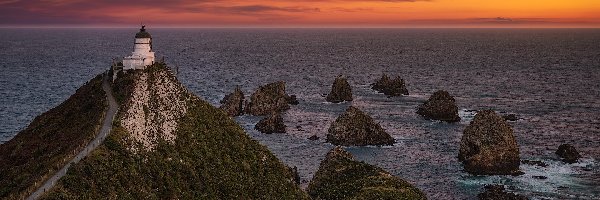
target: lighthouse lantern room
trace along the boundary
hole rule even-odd
[[[152,38],[150,34],[146,30],[144,25],[142,25],[141,29],[135,36],[134,50],[131,56],[127,56],[123,58],[123,70],[136,69],[145,69],[146,66],[154,64],[155,59],[155,55],[152,49]]]

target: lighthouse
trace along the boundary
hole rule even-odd
[[[136,69],[145,69],[146,66],[154,64],[155,58],[154,52],[152,50],[152,38],[150,34],[146,30],[144,25],[142,25],[140,31],[135,35],[134,50],[131,56],[127,56],[123,58],[123,70]]]

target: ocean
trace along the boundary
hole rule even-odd
[[[297,95],[300,103],[283,114],[288,133],[265,135],[252,129],[261,117],[243,116],[235,118],[249,135],[273,151],[285,164],[298,167],[303,187],[307,185],[327,152],[334,146],[323,141],[330,123],[350,105],[354,105],[370,115],[397,140],[396,145],[384,147],[369,146],[347,148],[357,159],[380,167],[412,183],[425,192],[430,199],[474,199],[485,184],[505,184],[512,191],[537,199],[600,199],[600,29],[154,29],[148,27],[153,39],[153,47],[159,59],[164,57],[167,63],[178,68],[178,78],[191,91],[216,106],[223,97],[239,85],[247,96],[261,85],[280,80],[286,81],[288,94]],[[130,54],[136,29],[6,29],[0,29],[0,143],[6,142],[31,122],[34,117],[61,103],[86,81],[108,69],[113,59]],[[492,109],[504,114],[515,114],[521,119],[510,123],[515,132],[522,159],[540,160],[550,164],[545,168],[521,165],[524,176],[475,176],[464,173],[457,157],[462,132],[479,109]],[[426,120],[415,113],[417,107],[434,92],[441,89],[446,90],[456,98],[462,122],[454,123]],[[405,78],[410,95],[390,98],[371,90],[369,85],[383,74]],[[327,103],[324,99],[337,75],[346,75],[354,92],[354,101],[340,104]],[[562,142],[573,144],[584,157],[576,164],[565,164],[557,160],[554,152]],[[322,139],[312,142],[308,137],[315,134]],[[543,181],[532,176],[547,176]]]

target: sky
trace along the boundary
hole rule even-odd
[[[251,1],[226,0],[56,0],[0,0],[0,27],[128,27],[137,26],[141,23],[155,27],[334,27],[387,27],[410,28],[457,28],[461,27],[478,28],[600,28],[600,0],[344,0],[273,0]]]

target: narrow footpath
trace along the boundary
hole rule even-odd
[[[57,182],[61,178],[65,175],[70,166],[78,162],[83,158],[87,156],[90,152],[97,148],[105,139],[110,132],[111,131],[112,123],[118,108],[118,106],[114,97],[112,89],[109,82],[110,76],[105,72],[103,80],[102,87],[107,96],[109,106],[104,119],[100,130],[96,137],[81,151],[70,161],[58,171],[54,175],[48,179],[34,192],[26,199],[29,200],[35,200],[42,196],[45,192],[50,190]]]

